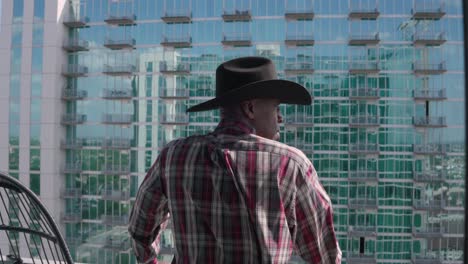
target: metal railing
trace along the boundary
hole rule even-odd
[[[71,124],[76,124],[86,122],[87,118],[86,115],[82,114],[64,114],[62,117],[62,123]]]
[[[102,140],[101,138],[97,138],[87,137],[82,139],[83,141],[83,146],[96,147],[100,147],[101,145]]]
[[[131,244],[129,238],[125,238],[125,241],[123,237],[116,237],[114,238],[110,238],[106,239],[104,246],[106,248],[117,251],[126,251],[130,249],[131,248]]]
[[[68,237],[64,239],[66,240],[65,241],[68,243],[66,244],[78,246],[85,242],[85,240],[81,237]]]
[[[82,220],[82,216],[81,212],[64,212],[66,213],[61,213],[61,218],[63,222],[80,222]]]
[[[75,138],[71,139],[63,140],[61,142],[61,148],[65,148],[64,149],[68,148],[73,149],[73,148],[78,149],[83,147],[84,141],[83,139]]]
[[[88,93],[86,90],[82,90],[70,89],[65,88],[62,93],[62,98],[67,99],[82,99],[86,97],[87,97]]]
[[[190,70],[190,63],[178,63],[174,65],[175,64],[169,64],[165,61],[161,61],[159,65],[159,70],[162,72],[189,72]]]
[[[443,144],[413,144],[413,152],[416,153],[426,154],[430,154],[434,153],[435,154],[439,153],[442,154],[446,153],[446,146]]]
[[[416,126],[446,126],[446,117],[444,116],[425,116],[421,117],[414,117],[413,120],[413,124]]]
[[[365,116],[352,116],[350,119],[350,125],[361,126],[376,126],[380,124],[380,120],[379,116],[363,115]]]
[[[89,47],[89,43],[88,41],[76,38],[72,38],[64,42],[64,47],[74,50],[87,50]]]
[[[131,98],[132,96],[132,90],[130,89],[120,88],[122,89],[104,89],[103,92],[103,97],[111,99],[112,98],[116,99],[121,98]]]
[[[230,33],[228,34],[224,34],[223,37],[222,41],[225,42],[230,42],[247,41],[251,41],[251,35],[249,34],[244,34],[240,33],[238,34]]]
[[[350,13],[377,13],[379,12],[377,8],[376,7],[374,8],[357,7],[356,7],[351,7],[349,10]]]
[[[442,210],[445,206],[445,200],[414,200],[413,202],[413,206],[415,209],[424,210]]]
[[[185,35],[187,36],[163,36],[163,39],[162,43],[165,44],[183,43],[191,43],[192,41],[192,39],[190,35]]]
[[[349,180],[366,181],[374,181],[378,180],[378,172],[376,171],[350,171],[348,174],[348,176]]]
[[[377,208],[378,204],[376,199],[374,198],[354,198],[348,200],[348,206],[351,208]]]
[[[106,190],[102,190],[101,195],[102,199],[107,200],[120,201],[129,200],[130,198],[130,194],[128,191],[114,190],[104,189]],[[123,168],[119,168],[117,169],[121,169]]]
[[[367,98],[365,97],[371,98],[375,98],[380,97],[380,92],[379,88],[358,88],[356,89],[351,89],[351,97],[356,97]]]
[[[81,162],[75,162],[71,163],[65,163],[64,169],[64,173],[80,173],[82,170],[82,166]]]
[[[415,90],[413,94],[414,98],[417,99],[443,99],[447,98],[446,91],[446,89],[435,90],[431,89],[432,90]]]
[[[437,237],[442,236],[445,232],[445,231],[444,227],[436,226],[428,226],[424,227],[418,227],[420,228],[413,227],[413,236],[418,237]]]
[[[237,9],[233,10],[224,10],[222,16],[223,20],[226,21],[243,21],[250,20],[252,16],[251,11],[247,9],[248,10],[240,10]]]
[[[315,11],[311,8],[304,9],[300,8],[295,8],[293,9],[289,8],[285,10],[285,13],[288,14],[313,14],[314,12]]]
[[[357,34],[351,35],[349,39],[351,40],[358,41],[380,41],[380,38],[379,33],[375,33],[373,34]]]
[[[380,38],[379,33],[375,33],[371,34],[354,34],[350,36],[350,39],[361,40],[380,40]]]
[[[225,10],[223,11],[223,15],[237,15],[235,16],[242,15],[251,15],[251,11],[249,9],[241,10],[235,9],[233,10]]]
[[[125,124],[132,123],[133,119],[133,114],[103,114],[102,118],[102,122],[104,123],[117,124]]]
[[[162,18],[164,21],[164,18],[174,18],[181,17],[190,18],[192,17],[192,13],[188,9],[185,9],[181,10],[166,10],[163,15]]]
[[[82,196],[82,192],[81,188],[66,188],[61,191],[61,196],[65,198],[77,198]]]
[[[348,233],[352,236],[360,236],[358,237],[365,236],[375,236],[376,234],[377,229],[376,226],[362,226],[358,225],[356,226],[350,226],[348,230]]]
[[[131,147],[131,141],[130,139],[122,138],[109,138],[107,139],[103,139],[102,143],[102,147],[104,148],[113,149],[127,149]]]
[[[295,62],[293,63],[289,62],[285,64],[285,71],[304,71],[302,70],[312,71],[314,70],[313,63],[314,62]]]
[[[76,16],[72,15],[63,21],[63,24],[68,27],[84,27],[90,21],[89,17],[85,16]]]
[[[349,17],[353,19],[376,19],[380,14],[380,13],[376,7],[374,8],[368,8],[360,6],[356,7],[351,7],[349,10]]]
[[[136,19],[137,18],[135,14],[110,14],[103,20],[107,23],[112,24],[133,24]]]
[[[418,13],[445,13],[445,4],[441,1],[436,1],[432,2],[428,1],[430,2],[423,2],[423,4],[416,4],[412,10],[412,12],[413,14]],[[441,4],[436,4],[436,3],[440,3]]]
[[[159,91],[159,95],[160,97],[171,98],[184,98],[189,97],[189,90],[184,88],[177,88],[173,89],[160,89]]]
[[[434,33],[430,33],[424,32],[425,33],[418,32],[413,35],[413,41],[431,41],[435,40],[440,41],[446,41],[445,32]]]
[[[171,114],[169,115],[165,114],[161,116],[160,123],[187,123],[189,122],[189,118],[188,115],[184,114]]]
[[[104,164],[101,171],[105,174],[129,174],[130,172],[130,165],[112,164]]]
[[[359,143],[357,144],[350,144],[349,146],[349,150],[350,152],[361,153],[374,153],[379,152],[379,145],[377,144],[367,143]]]
[[[136,44],[136,40],[133,38],[120,39],[116,39],[106,38],[104,44],[104,46],[110,47],[117,46],[133,46]]]
[[[438,171],[440,172],[428,171],[418,172],[414,171],[413,174],[413,180],[417,182],[427,182],[440,181],[444,181],[447,179],[447,175],[446,171]]]
[[[64,66],[63,75],[71,76],[75,76],[86,75],[88,72],[88,67],[76,64],[68,64]]]
[[[363,61],[365,62],[350,62],[349,66],[349,70],[352,71],[378,71],[379,69],[379,63],[377,62]]]
[[[376,258],[375,254],[369,253],[359,253],[349,252],[347,256],[347,263],[366,264],[375,264],[376,262]]]
[[[299,9],[287,9],[285,12],[285,17],[288,19],[307,20],[310,20],[314,18],[314,10],[311,8],[303,9],[297,8]]]
[[[445,62],[435,63],[428,63],[417,62],[413,63],[413,70],[416,71],[428,71],[426,72],[435,71],[446,71],[446,64]]]
[[[130,73],[136,72],[136,66],[134,65],[129,64],[127,65],[104,65],[103,72],[112,74],[113,73],[127,73],[132,74]]]
[[[354,226],[350,227],[350,230],[348,231],[365,232],[375,232],[376,230],[376,226],[363,226],[357,225],[359,226]]]
[[[438,253],[433,252],[435,253],[433,254],[419,254],[413,255],[412,259],[412,263],[415,264],[441,264],[442,262],[442,256]]]
[[[314,116],[313,115],[299,114],[290,114],[292,115],[287,115],[283,117],[284,123],[287,124],[301,124],[312,125],[314,120]]]
[[[294,41],[309,40],[314,40],[314,38],[312,34],[287,34],[285,39],[288,40]]]
[[[125,226],[128,224],[129,216],[127,215],[121,215],[117,216],[113,215],[102,215],[101,218],[102,223],[107,225],[118,226]]]

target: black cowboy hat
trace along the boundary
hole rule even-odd
[[[281,103],[306,105],[310,105],[312,101],[311,95],[303,86],[292,81],[277,79],[277,74],[273,62],[269,59],[261,57],[242,57],[222,63],[216,70],[216,96],[215,98],[191,107],[186,112],[192,112],[205,111],[228,105],[246,100],[264,98],[279,99]]]

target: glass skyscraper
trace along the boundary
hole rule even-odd
[[[0,169],[18,178],[38,194],[60,224],[76,261],[88,263],[135,263],[127,232],[128,216],[140,182],[164,145],[173,139],[211,131],[219,120],[219,111],[185,114],[186,108],[214,97],[215,69],[221,62],[240,56],[252,55],[268,57],[275,62],[280,78],[292,80],[305,86],[313,96],[312,106],[282,106],[284,123],[281,128],[281,142],[300,148],[313,162],[323,185],[333,201],[335,227],[345,263],[463,263],[465,175],[463,31],[461,0],[91,0],[3,0],[1,9],[0,42]],[[169,228],[163,234],[160,260],[170,262],[174,242]]]

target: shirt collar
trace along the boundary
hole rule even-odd
[[[219,123],[215,130],[214,131],[215,134],[227,134],[236,135],[251,134],[255,134],[255,130],[254,127],[249,124],[245,121],[241,120],[237,120],[228,118],[223,118]]]

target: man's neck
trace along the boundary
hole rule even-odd
[[[217,129],[215,130],[227,130],[245,133],[248,134],[256,134],[255,129],[249,121],[248,119],[240,117],[224,116],[219,123]]]

